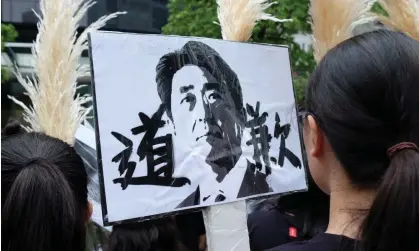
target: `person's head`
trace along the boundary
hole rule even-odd
[[[206,161],[219,176],[220,180],[233,168],[241,154],[241,139],[246,120],[246,114],[243,105],[242,92],[238,77],[216,51],[204,43],[195,41],[189,41],[179,50],[163,56],[156,67],[157,74],[156,79],[158,93],[166,109],[166,113],[174,125],[176,135],[193,148],[200,140],[207,141],[211,148]]]
[[[307,151],[309,167],[315,181],[324,192],[332,194],[338,190],[349,189],[358,194],[366,194],[365,198],[372,194],[373,201],[362,225],[359,230],[363,250],[379,250],[383,251],[398,250],[419,250],[419,243],[416,239],[419,235],[419,154],[413,144],[419,145],[419,42],[402,33],[382,30],[362,34],[342,42],[326,54],[310,77],[307,90],[306,103],[307,114],[304,127],[304,140]],[[395,145],[400,147],[393,153],[387,153]],[[397,145],[403,142],[413,143],[408,145]]]
[[[62,250],[67,251],[84,250],[85,244],[85,226],[90,217],[91,210],[87,197],[87,175],[82,160],[72,147],[62,141],[37,132],[22,132],[17,121],[8,124],[2,133],[1,148],[1,190],[2,212],[2,249],[12,251],[16,250],[45,251],[51,251]]]
[[[118,225],[114,226],[107,245],[106,251],[187,251],[183,244],[181,243],[179,232],[174,222],[171,218],[164,218],[162,219],[155,219],[143,222]]]

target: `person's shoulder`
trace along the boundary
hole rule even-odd
[[[273,209],[268,211],[260,211],[251,213],[248,217],[248,227],[251,249],[254,250],[263,250],[294,241],[296,241],[300,239],[298,234],[300,230],[298,227],[292,224],[288,220],[280,211]]]
[[[346,245],[355,243],[355,240],[349,238],[344,236],[339,235],[327,234],[321,234],[310,240],[304,241],[294,242],[279,246],[265,251],[339,251],[342,244]]]
[[[273,214],[275,214],[276,213],[272,210],[259,210],[257,211],[252,212],[247,216],[250,218],[254,219],[265,218],[269,217]]]
[[[271,249],[265,250],[266,251],[307,251],[305,250],[310,251],[312,250],[308,247],[307,248],[308,241],[295,241],[297,242],[293,242],[275,247]],[[317,249],[312,249],[315,250]]]
[[[249,218],[257,220],[266,219],[272,220],[272,217],[283,219],[283,213],[273,207],[272,207],[268,209],[255,211],[249,214],[248,216]]]
[[[248,227],[250,231],[261,226],[268,231],[272,231],[272,228],[275,229],[286,227],[288,227],[288,223],[287,221],[280,212],[274,209],[269,210],[252,212],[248,216]]]

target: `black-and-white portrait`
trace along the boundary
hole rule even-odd
[[[301,190],[306,188],[305,174],[301,160],[301,148],[294,104],[294,97],[288,52],[288,48],[262,45],[238,43],[209,39],[197,39],[151,35],[140,35],[99,32],[90,35],[97,127],[100,144],[98,151],[101,160],[102,184],[106,202],[103,206],[105,222],[110,223],[123,220],[141,218],[220,203],[225,203],[256,196]]]

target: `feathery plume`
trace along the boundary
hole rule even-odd
[[[77,84],[78,77],[86,75],[89,70],[88,66],[81,66],[79,62],[82,52],[88,48],[87,39],[88,33],[103,27],[106,22],[125,12],[114,13],[103,17],[87,27],[77,39],[78,24],[88,10],[96,2],[81,0],[40,0],[40,14],[35,13],[39,20],[38,25],[38,33],[32,51],[35,61],[35,75],[30,78],[24,78],[19,71],[15,72],[17,79],[24,88],[33,105],[29,107],[22,102],[13,97],[8,97],[24,109],[24,119],[29,125],[25,130],[32,131],[41,131],[53,137],[58,138],[73,146],[75,133],[79,125],[85,118],[92,108],[82,107],[91,100],[90,95],[76,96]]]
[[[317,62],[319,62],[327,52],[338,44],[352,36],[352,31],[355,26],[360,23],[369,21],[373,19],[369,14],[369,11],[374,3],[374,0],[311,0],[310,8],[311,22],[313,35],[314,51],[314,56]]]
[[[389,16],[387,17],[380,15],[375,14],[382,23],[394,29],[405,33],[415,39],[419,40],[419,0],[379,0],[380,5],[382,6]]]
[[[291,19],[279,19],[269,14],[264,11],[276,3],[271,3],[267,0],[217,0],[218,8],[218,17],[221,28],[222,36],[224,40],[238,41],[245,42],[249,40],[252,34],[253,29],[257,22],[261,20],[270,20],[276,22],[284,22],[291,21]]]

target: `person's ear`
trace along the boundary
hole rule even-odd
[[[93,211],[93,206],[91,202],[89,201],[88,200],[88,205],[85,216],[85,223],[87,224],[89,221],[92,215]]]
[[[307,118],[309,133],[309,140],[311,145],[310,152],[307,153],[316,158],[320,157],[323,153],[324,143],[324,139],[323,134],[316,121],[314,117],[310,115]]]

